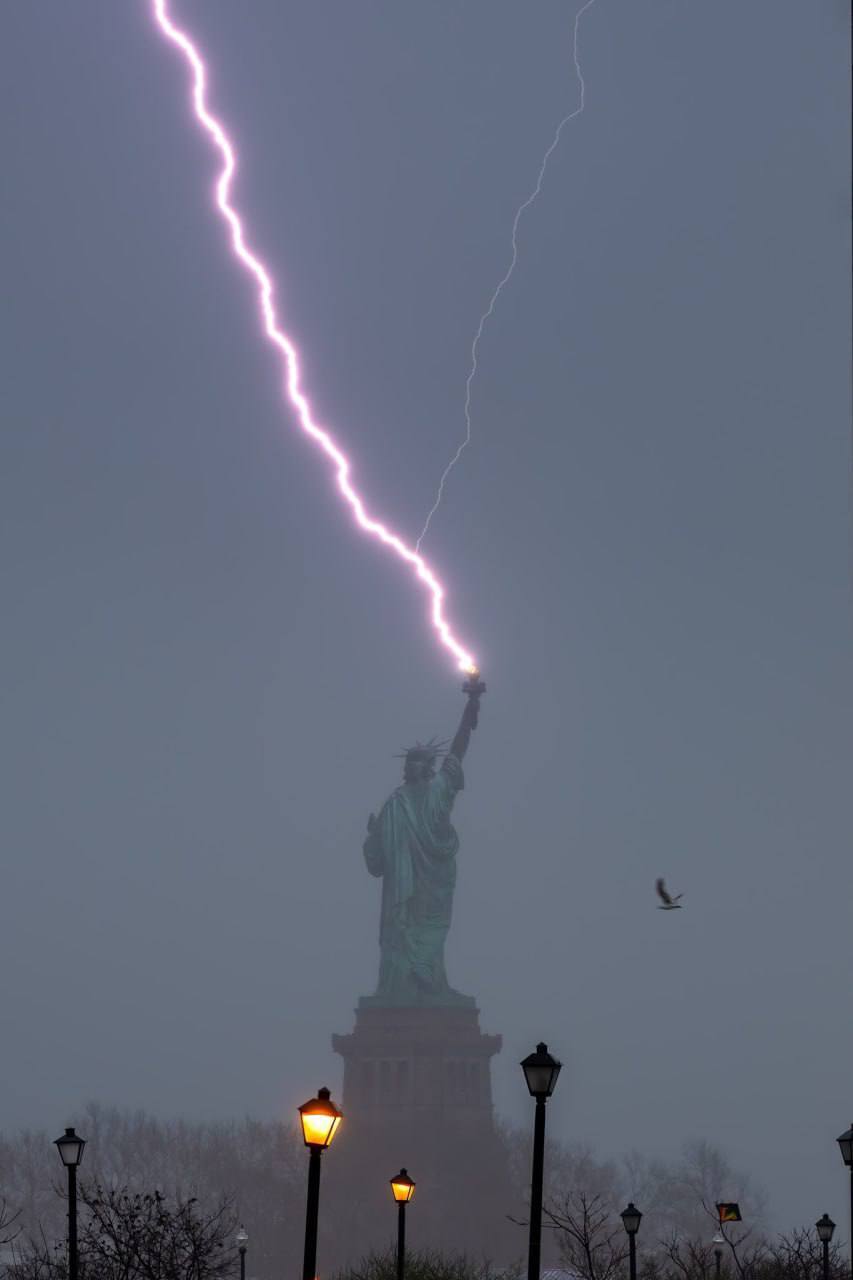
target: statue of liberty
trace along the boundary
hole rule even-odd
[[[444,948],[451,921],[459,838],[449,819],[456,796],[464,786],[462,762],[478,720],[480,698],[485,689],[476,671],[462,687],[468,698],[457,731],[437,771],[436,763],[445,746],[438,742],[418,743],[404,751],[403,783],[392,793],[377,816],[369,816],[363,851],[369,874],[383,879],[380,925],[380,972],[376,994],[366,1000],[375,1005],[472,1005],[475,1001],[449,986],[445,970]]]

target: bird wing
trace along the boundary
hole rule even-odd
[[[670,905],[672,904],[672,899],[667,891],[665,887],[665,883],[663,878],[658,878],[655,885],[657,894],[665,904]]]

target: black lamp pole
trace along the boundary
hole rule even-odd
[[[328,1088],[321,1088],[316,1097],[298,1108],[304,1141],[310,1152],[309,1161],[303,1270],[303,1280],[316,1280],[316,1267],[321,1161],[322,1152],[331,1142],[341,1122],[342,1114],[331,1100]]]
[[[541,1258],[541,1227],[544,1173],[545,1109],[546,1099],[552,1095],[562,1064],[550,1055],[544,1042],[539,1042],[535,1053],[528,1055],[521,1064],[529,1091],[535,1100],[535,1107],[530,1208],[528,1264],[528,1280],[540,1280]]]
[[[320,1179],[322,1148],[313,1146],[310,1149],[309,1162],[303,1271],[303,1280],[315,1280],[316,1268]]]
[[[82,1159],[85,1140],[76,1135],[74,1127],[67,1127],[63,1136],[55,1141],[60,1157],[68,1172],[68,1262],[69,1280],[78,1280],[77,1192],[76,1170]]]
[[[853,1271],[853,1125],[848,1130],[838,1137],[837,1141],[839,1146],[844,1164],[850,1170],[850,1233],[851,1267]]]
[[[398,1280],[404,1280],[405,1260],[405,1237],[406,1215],[406,1202],[402,1199],[398,1204],[398,1223],[397,1246],[396,1275]]]
[[[405,1258],[406,1206],[413,1196],[416,1184],[409,1176],[406,1168],[401,1168],[399,1174],[389,1180],[393,1196],[398,1208],[398,1221],[396,1271],[396,1280],[404,1280]]]
[[[637,1275],[636,1258],[636,1236],[643,1215],[632,1202],[629,1203],[621,1215],[624,1227],[629,1238],[629,1274],[630,1280],[636,1280]]]
[[[236,1241],[239,1252],[240,1260],[240,1280],[245,1280],[246,1270],[246,1255],[249,1236],[242,1224],[236,1235]]]
[[[822,1245],[822,1274],[823,1280],[829,1280],[829,1245],[834,1234],[835,1224],[825,1212],[815,1225],[818,1237]]]
[[[531,1180],[528,1280],[539,1280],[541,1267],[541,1227],[544,1171],[545,1115],[545,1096],[536,1096],[535,1103],[533,1148]]]
[[[68,1165],[68,1237],[69,1259],[69,1280],[78,1280],[78,1254],[76,1165]]]
[[[723,1239],[718,1232],[712,1242],[714,1246],[715,1272],[715,1280],[720,1280],[722,1255],[723,1251],[722,1247],[723,1243]]]

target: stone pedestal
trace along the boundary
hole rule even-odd
[[[513,1208],[506,1151],[493,1120],[490,1062],[501,1047],[501,1036],[482,1033],[475,1002],[444,1006],[384,1007],[369,998],[359,1001],[354,1031],[332,1037],[333,1049],[344,1058],[343,1125],[328,1164],[330,1179],[338,1182],[342,1202],[350,1203],[352,1214],[344,1233],[362,1241],[355,1253],[390,1245],[395,1224],[388,1179],[404,1165],[418,1185],[408,1217],[411,1249],[432,1248],[483,1255],[485,1249],[495,1261],[511,1259],[517,1246],[515,1228],[507,1232],[506,1214]]]
[[[481,1033],[476,1006],[382,1008],[365,1001],[358,1004],[355,1029],[350,1035],[333,1035],[333,1047],[344,1059],[343,1107],[363,1131],[393,1133],[398,1140],[416,1140],[418,1146],[482,1137],[492,1132],[493,1124],[490,1059],[501,1049],[501,1036]]]

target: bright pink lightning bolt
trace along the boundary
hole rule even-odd
[[[216,206],[229,228],[232,252],[255,281],[263,329],[268,339],[279,351],[282,359],[285,395],[295,411],[298,425],[319,447],[333,464],[338,487],[361,529],[390,549],[411,568],[431,596],[431,619],[441,643],[454,654],[461,670],[476,671],[475,659],[456,638],[444,615],[444,589],[424,558],[368,513],[362,499],[349,480],[350,463],[330,434],[315,422],[310,403],[302,387],[298,352],[293,340],[279,325],[273,300],[274,292],[273,280],[264,264],[248,247],[241,219],[231,203],[231,188],[236,166],[235,149],[222,124],[208,109],[206,68],[202,56],[186,32],[173,23],[168,10],[168,0],[152,0],[154,18],[164,36],[179,49],[192,73],[192,99],[195,116],[221,155],[222,167],[215,185]]]

